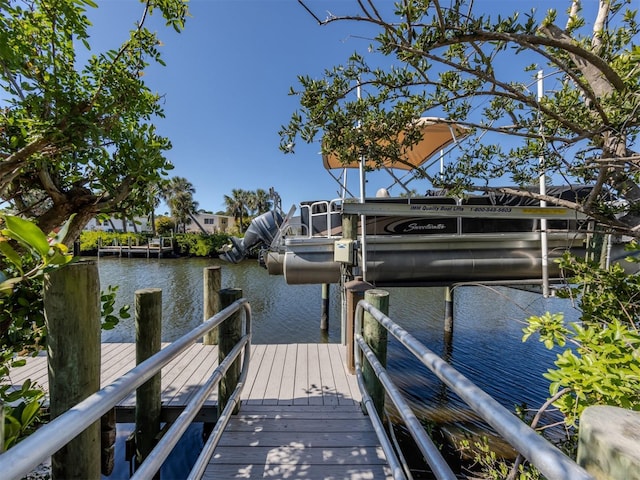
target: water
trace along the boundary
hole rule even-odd
[[[525,319],[531,315],[540,315],[546,311],[563,312],[569,319],[576,320],[578,313],[567,300],[552,298],[545,299],[539,294],[501,287],[464,286],[454,289],[454,332],[450,338],[443,333],[444,288],[390,288],[389,316],[510,410],[523,403],[537,409],[548,397],[548,383],[541,375],[552,365],[556,352],[548,350],[534,338],[523,344],[521,338]],[[252,309],[254,343],[311,343],[340,341],[340,295],[337,286],[331,285],[329,332],[320,332],[321,285],[287,285],[282,276],[271,276],[254,261],[249,260],[236,265],[225,263],[215,259],[134,259],[103,257],[98,260],[101,285],[119,285],[118,304],[133,304],[134,290],[153,287],[161,288],[163,293],[163,341],[173,341],[203,321],[203,269],[208,266],[222,265],[222,288],[239,287],[250,301]],[[456,435],[460,432],[477,431],[484,435],[488,429],[474,414],[429,371],[391,339],[389,343],[389,369],[392,376],[408,398],[422,420],[436,423],[446,435]],[[131,342],[136,338],[133,318],[122,322],[113,330],[103,332],[103,342]]]
[[[203,322],[203,269],[210,266],[222,265],[222,288],[237,287],[243,289],[243,295],[250,300],[252,311],[253,343],[299,343],[340,342],[339,290],[334,285],[331,289],[330,310],[331,321],[328,335],[320,332],[321,298],[321,285],[287,285],[282,276],[271,276],[254,261],[248,260],[239,264],[229,264],[216,259],[188,258],[166,259],[132,259],[112,257],[99,257],[98,262],[101,286],[103,290],[109,285],[120,285],[116,306],[127,304],[133,305],[135,291],[144,288],[161,288],[163,299],[163,326],[162,341],[173,341]],[[135,326],[132,318],[120,323],[114,330],[103,331],[102,342],[135,342]]]

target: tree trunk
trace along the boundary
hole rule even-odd
[[[68,247],[71,247],[75,241],[79,238],[81,233],[84,229],[90,220],[95,217],[96,213],[94,212],[85,210],[80,212],[76,214],[70,222],[65,238],[61,241]]]
[[[153,209],[152,210],[150,214],[150,218],[152,234],[154,237],[157,236],[157,232],[155,222],[155,213]]]
[[[189,212],[189,216],[193,222],[197,225],[201,232],[201,233],[206,234],[208,233],[197,220],[193,214]]]

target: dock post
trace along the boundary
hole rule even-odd
[[[387,362],[387,331],[381,324],[366,311],[363,317],[362,334],[365,341],[372,350],[382,366],[386,368]],[[377,378],[372,368],[366,360],[363,363],[363,375],[366,388],[373,400],[378,415],[383,419],[384,411],[385,390],[381,383]],[[386,315],[388,315],[389,300],[389,292],[378,289],[371,289],[364,292],[364,299],[374,307]]]
[[[449,286],[445,286],[445,304],[444,325],[444,329],[445,333],[452,333],[454,320],[453,315],[453,289]]]
[[[225,320],[219,327],[219,337],[218,341],[219,357],[220,364],[228,354],[235,346],[242,336],[242,322],[241,313],[237,312]],[[222,379],[219,385],[218,404],[218,415],[220,416],[235,388],[240,377],[241,363],[241,359],[239,356],[233,363]],[[242,290],[238,288],[228,288],[219,291],[221,308],[224,309],[242,297]],[[237,414],[239,408],[237,404],[232,413]]]
[[[4,405],[2,401],[0,401],[0,454],[4,452],[4,446],[5,440],[4,435]]]
[[[96,261],[80,261],[44,274],[44,309],[46,325],[48,332],[47,341],[50,409],[51,419],[55,418],[100,389],[101,334],[100,315],[100,285]],[[79,479],[100,478],[101,451],[100,438],[100,421],[97,421],[52,456],[51,479]]]
[[[109,476],[113,471],[115,464],[115,447],[117,436],[117,424],[116,409],[112,408],[101,417],[101,471],[102,475]]]
[[[323,331],[327,331],[329,327],[329,300],[330,284],[322,283],[322,297],[321,310],[320,329]]]
[[[203,278],[204,316],[203,321],[206,321],[216,314],[221,310],[220,304],[221,302],[219,293],[221,289],[221,266],[211,266],[203,269]],[[218,328],[215,328],[204,335],[203,340],[204,345],[218,345]]]
[[[364,298],[364,292],[374,288],[372,284],[363,281],[361,277],[357,277],[356,279],[345,283],[347,308],[346,335],[347,369],[350,374],[355,374],[354,343],[355,310],[358,302]]]
[[[347,330],[348,314],[346,284],[354,279],[353,274],[353,265],[344,263],[340,266],[341,270],[340,284],[341,292],[341,342],[343,345],[347,344]],[[359,215],[345,214],[342,218],[342,238],[356,241]]]
[[[136,448],[135,465],[139,466],[149,454],[155,445],[156,439],[161,427],[161,373],[159,372],[136,390],[135,425],[135,442]],[[135,307],[136,349],[136,366],[160,351],[161,347],[162,313],[162,290],[158,288],[148,288],[135,291]]]

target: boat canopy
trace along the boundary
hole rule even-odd
[[[435,154],[451,144],[467,136],[469,132],[465,127],[432,117],[423,117],[416,120],[423,139],[406,152],[404,157],[398,160],[387,159],[381,166],[373,160],[367,160],[367,167],[374,167],[379,166],[396,169],[411,170],[421,165]],[[360,162],[356,161],[343,164],[335,153],[325,153],[323,157],[323,164],[327,170],[342,168],[360,168]],[[399,143],[405,138],[401,131],[398,137]]]

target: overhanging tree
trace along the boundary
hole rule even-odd
[[[381,55],[353,55],[345,65],[326,70],[323,78],[299,77],[301,88],[290,91],[300,96],[300,108],[281,131],[281,149],[292,153],[298,140],[313,143],[322,132],[322,151],[335,153],[345,162],[355,161],[362,155],[381,164],[386,160],[399,161],[402,152],[421,138],[410,126],[420,116],[440,117],[442,122],[457,123],[469,128],[472,136],[461,144],[461,156],[442,176],[432,177],[426,171],[419,172],[435,185],[457,193],[478,188],[518,194],[573,208],[607,223],[615,231],[638,235],[640,190],[638,186],[640,157],[634,147],[640,127],[640,63],[639,28],[629,0],[606,0],[584,6],[597,8],[592,12],[584,12],[579,0],[569,1],[563,19],[556,11],[489,14],[479,10],[489,5],[465,0],[448,2],[403,0],[394,4],[364,0],[341,4],[344,13],[335,10],[323,19],[315,12],[313,1],[298,0],[321,26],[341,22],[366,23],[372,31],[369,51]],[[537,183],[544,168],[549,176],[570,183],[594,184],[588,197],[574,202],[541,195],[529,188]],[[534,81],[540,68],[549,73],[557,84],[555,90],[538,99]],[[487,142],[487,132],[508,135],[511,141]],[[515,186],[507,188],[492,187],[496,178],[506,179]],[[613,206],[606,201],[606,191],[625,201]],[[359,84],[366,94],[356,99],[355,91]],[[397,140],[400,129],[410,132],[402,141]],[[373,65],[382,56],[390,58]]]
[[[156,185],[172,166],[163,154],[172,146],[168,139],[157,134],[153,121],[163,115],[159,95],[151,91],[143,81],[144,70],[152,61],[162,64],[157,36],[145,27],[149,15],[156,9],[165,17],[166,23],[179,32],[183,27],[187,11],[186,0],[148,0],[141,2],[142,17],[120,48],[92,55],[83,66],[78,59],[79,50],[89,48],[89,22],[87,11],[98,6],[91,0],[0,0],[0,86],[4,92],[0,101],[0,196],[17,214],[34,219],[43,231],[52,231],[75,213],[64,242],[68,244],[76,238],[88,220],[100,212],[110,214],[122,212],[131,217],[149,212],[147,185]]]

